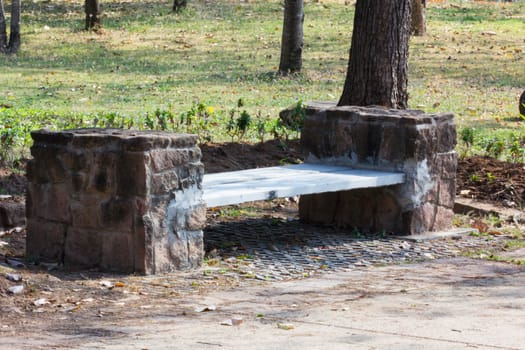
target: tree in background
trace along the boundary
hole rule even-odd
[[[17,52],[21,44],[20,31],[21,4],[21,0],[12,0],[11,5],[11,15],[10,30],[9,41],[7,38],[7,28],[3,0],[0,0],[0,53],[7,53],[11,54]]]
[[[373,1],[357,0],[348,68],[343,92],[338,105],[355,105],[359,106],[378,105],[389,108],[406,109],[408,104],[407,82],[409,34],[410,24],[410,0],[377,0]]]
[[[100,16],[100,8],[98,0],[85,0],[85,29],[88,30],[95,29],[101,25]]]
[[[525,91],[523,91],[523,93],[521,95],[519,104],[520,113],[523,118],[525,118]]]
[[[300,71],[302,66],[303,32],[304,12],[304,5],[303,0],[285,0],[284,15],[282,37],[280,62],[279,69],[279,73],[283,75]]]
[[[173,12],[178,13],[184,8],[186,8],[187,4],[187,0],[174,0],[173,5]]]
[[[425,35],[426,31],[426,0],[411,0],[412,12],[410,26],[410,34],[417,36],[421,36]]]

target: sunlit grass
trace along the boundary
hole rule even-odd
[[[346,71],[354,7],[349,2],[321,0],[306,2],[304,62],[304,72],[297,78],[278,79],[275,73],[278,65],[282,22],[282,1],[245,1],[221,0],[212,2],[201,0],[191,1],[186,12],[180,15],[171,14],[169,1],[103,1],[103,30],[97,33],[83,32],[82,0],[23,2],[22,49],[16,56],[0,56],[0,64],[4,68],[0,80],[0,103],[21,110],[33,109],[65,113],[73,112],[90,113],[116,111],[130,116],[158,109],[170,109],[177,113],[185,111],[197,100],[221,110],[230,110],[241,96],[251,114],[276,116],[278,111],[299,100],[336,100],[340,95]],[[428,3],[428,35],[411,39],[409,89],[411,107],[431,112],[454,112],[459,126],[513,129],[517,127],[517,99],[525,85],[524,63],[525,49],[525,5],[523,1],[511,3],[483,3],[460,1],[449,1],[442,3]]]

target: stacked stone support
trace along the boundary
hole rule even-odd
[[[302,132],[301,141],[307,162],[344,165],[356,168],[404,172],[406,179],[405,184],[381,188],[367,189],[302,196],[300,200],[300,216],[303,221],[335,224],[345,227],[355,228],[365,232],[386,232],[400,234],[419,234],[430,231],[438,231],[450,228],[453,216],[457,156],[454,150],[456,142],[456,132],[452,114],[426,114],[420,111],[408,110],[389,110],[376,107],[335,106],[331,103],[308,103],[307,116]]]
[[[27,222],[27,256],[39,261],[58,261],[71,268],[98,268],[102,270],[152,274],[200,266],[203,256],[203,228],[205,224],[205,205],[202,200],[201,184],[204,171],[196,137],[192,135],[154,132],[137,132],[113,129],[79,129],[60,132],[38,131],[32,133],[34,144],[31,149],[33,157],[28,166],[28,196],[26,208]]]

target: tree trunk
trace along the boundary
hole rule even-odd
[[[5,14],[3,0],[0,0],[0,53],[4,53],[7,52],[8,43],[7,38],[7,32]]]
[[[408,53],[410,18],[410,0],[379,0],[373,1],[357,0],[355,13],[354,26],[347,74],[342,95],[338,104],[363,106],[372,105],[379,105],[389,108],[403,109],[407,108],[408,95],[407,90]]]
[[[522,92],[520,99],[520,106],[519,104],[520,109],[520,113],[523,118],[525,118],[525,91]]]
[[[85,29],[88,30],[95,29],[100,26],[101,22],[99,16],[100,16],[100,12],[99,1],[97,0],[85,0]]]
[[[411,0],[411,6],[412,6],[411,10],[412,16],[411,14],[410,34],[417,36],[422,36],[426,34],[426,0]]]
[[[173,5],[173,12],[178,13],[184,8],[186,8],[187,2],[187,0],[174,0]]]
[[[284,16],[282,37],[280,62],[279,69],[279,73],[283,75],[300,71],[302,66],[303,33],[304,11],[304,5],[303,0],[285,0]]]
[[[10,35],[8,49],[8,53],[16,53],[20,47],[21,43],[20,32],[21,10],[21,0],[12,0],[11,15],[10,31]]]

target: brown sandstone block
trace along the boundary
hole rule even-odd
[[[133,272],[135,267],[135,256],[133,239],[131,234],[120,232],[108,232],[104,234],[102,245],[102,255],[100,265],[102,269],[110,271],[127,272]]]
[[[65,240],[64,249],[64,265],[76,268],[92,268],[100,266],[102,255],[103,240],[104,234],[98,230],[88,230],[69,227]]]
[[[64,254],[64,246],[67,228],[66,224],[59,223],[33,218],[27,222],[26,256],[31,259],[47,261],[55,261],[62,262]]]

